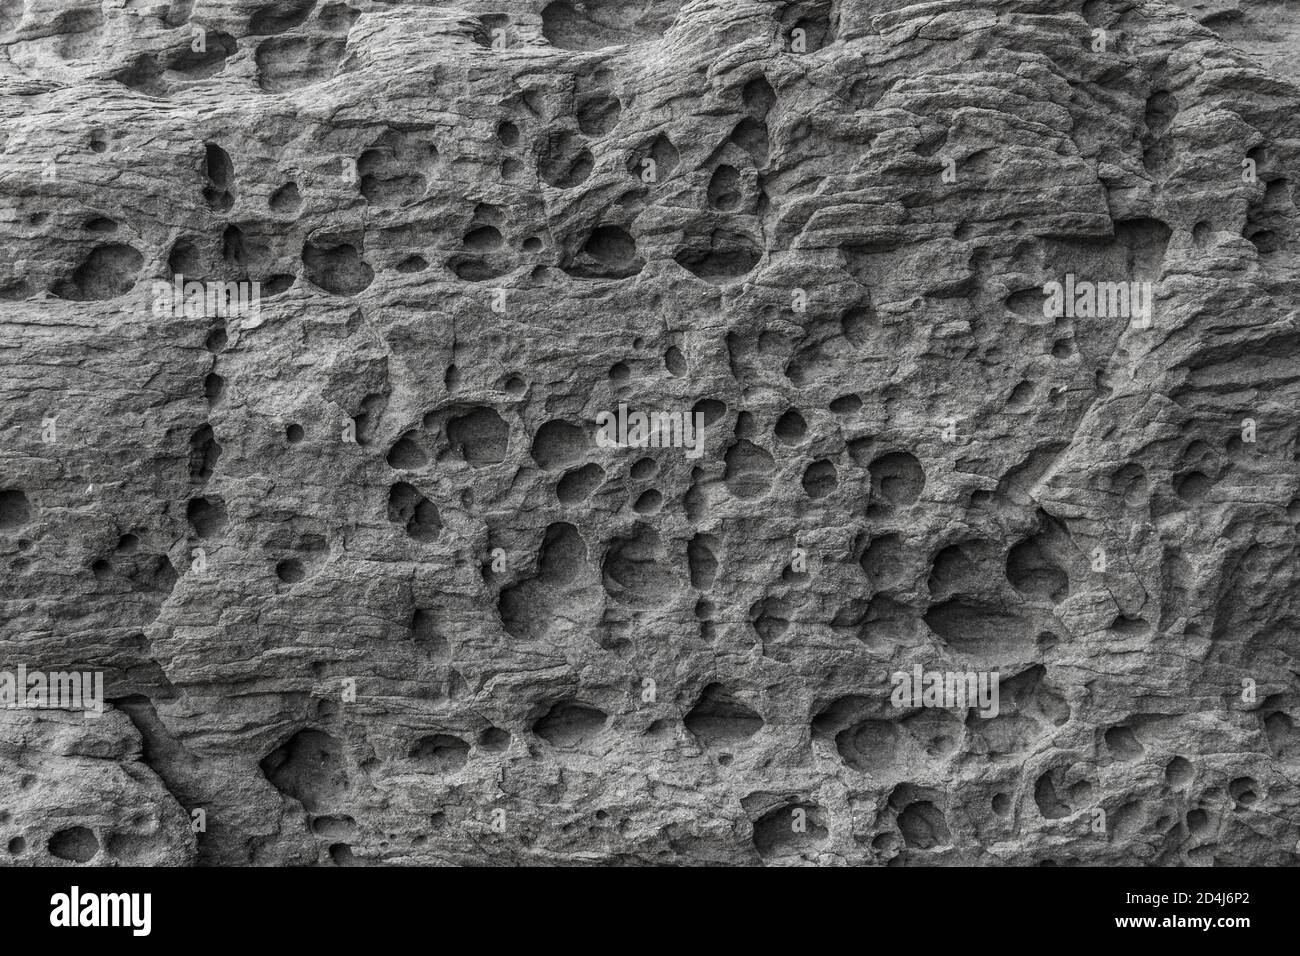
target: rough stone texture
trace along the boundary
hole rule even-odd
[[[1254,59],[1273,72],[1295,82],[1300,79],[1300,5],[1293,0],[1225,0],[1221,2],[1194,2],[1179,0],[1180,4],[1203,25],[1234,46],[1250,53]]]
[[[1295,864],[1300,744],[1297,404],[1300,400],[1300,101],[1296,3],[1020,2],[526,2],[384,3],[367,0],[0,0],[0,606],[3,667],[102,669],[113,705],[99,723],[52,711],[0,712],[0,862],[258,863]],[[1156,323],[1042,317],[1043,284],[1066,274],[1156,283]],[[916,665],[1000,673],[1000,715],[890,706],[890,673]],[[705,452],[597,448],[592,422],[617,404],[708,414]],[[155,315],[152,282],[175,275],[262,283],[260,322]]]
[[[0,807],[7,858],[18,862],[57,865],[69,863],[151,865],[183,865],[194,862],[196,852],[189,818],[157,775],[141,759],[140,735],[125,714],[113,710],[95,721],[61,711],[33,712],[13,711],[0,722]]]

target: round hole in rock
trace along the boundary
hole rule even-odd
[[[1049,601],[1059,604],[1069,593],[1069,577],[1053,558],[1046,537],[1031,536],[1017,543],[1008,551],[1005,566],[1007,579],[1019,593],[1032,600]]]
[[[893,832],[878,834],[872,841],[871,845],[874,850],[884,853],[891,853],[897,851],[900,838],[898,834]]]
[[[94,562],[91,566],[91,570],[94,577],[98,580],[104,580],[110,577],[112,572],[111,566],[108,560],[100,559]]]
[[[602,262],[614,264],[630,262],[636,255],[635,241],[623,228],[616,226],[603,226],[594,230],[586,242],[583,251]]]
[[[518,175],[522,168],[521,162],[512,158],[506,158],[501,165],[501,172],[503,177],[508,179],[513,178]]]
[[[1230,797],[1238,808],[1248,807],[1258,802],[1258,795],[1255,789],[1256,781],[1249,777],[1240,777],[1231,781],[1228,790]]]
[[[338,237],[322,236],[309,238],[305,241],[302,251],[302,258],[308,280],[325,291],[337,295],[355,295],[369,286],[374,278],[373,270],[363,257],[362,252],[354,243]]]
[[[269,208],[274,212],[285,214],[290,214],[298,210],[301,204],[301,196],[296,183],[290,182],[277,189],[271,196],[269,200]]]
[[[544,469],[553,470],[576,464],[590,451],[592,443],[587,430],[583,427],[561,419],[553,419],[540,426],[534,436],[530,453],[533,459]]]
[[[1031,401],[1034,393],[1034,384],[1027,380],[1023,380],[1014,387],[1007,400],[1007,407],[1011,410],[1021,410],[1027,407]]]
[[[1181,756],[1175,756],[1167,764],[1165,770],[1165,779],[1169,786],[1177,788],[1185,787],[1192,781],[1194,774],[1193,766],[1187,759]]]
[[[925,483],[925,471],[916,457],[908,452],[891,452],[874,459],[869,466],[872,497],[877,501],[895,507],[909,506],[918,499]]]
[[[675,346],[671,346],[666,350],[664,358],[665,366],[672,375],[676,377],[682,377],[686,375],[688,370],[687,362],[681,350]]]
[[[300,424],[292,423],[286,429],[286,440],[290,443],[297,443],[302,441],[305,433],[303,428]]]
[[[1174,487],[1176,494],[1185,501],[1196,502],[1204,499],[1212,484],[1208,476],[1198,471],[1193,471],[1175,476]]]
[[[537,720],[533,726],[533,733],[553,746],[562,749],[569,749],[591,742],[603,731],[608,719],[608,714],[601,710],[575,701],[568,701],[555,704],[546,715]]]
[[[221,376],[214,372],[207,374],[204,380],[204,392],[206,400],[213,405],[217,404],[221,399],[223,395],[225,386],[225,381]]]
[[[803,487],[808,496],[815,499],[825,497],[834,491],[837,485],[836,471],[833,464],[828,460],[823,459],[812,463],[806,471],[802,480]]]
[[[658,511],[662,505],[662,494],[653,488],[641,494],[634,505],[634,510],[639,514],[652,514]]]
[[[807,430],[806,422],[797,409],[791,408],[784,413],[777,421],[775,427],[776,436],[783,444],[795,444],[801,441]]]
[[[357,830],[354,819],[347,815],[315,817],[311,822],[312,833],[327,839],[350,839],[355,838]]]
[[[631,468],[631,475],[634,480],[646,480],[655,476],[658,471],[658,464],[654,459],[647,457],[638,460]]]
[[[128,533],[120,537],[116,550],[120,553],[125,554],[131,554],[137,552],[139,545],[139,540],[136,535]]]
[[[209,352],[218,353],[225,349],[227,342],[227,333],[224,327],[220,327],[212,330],[208,335],[205,342],[205,347]]]
[[[851,414],[861,409],[863,405],[862,401],[856,394],[849,394],[834,399],[828,406],[831,412],[842,415]]]
[[[556,126],[547,131],[540,145],[537,173],[540,179],[549,186],[561,189],[571,189],[583,183],[590,175],[596,159],[586,145],[586,141],[573,130]]]
[[[452,452],[472,466],[485,467],[504,461],[507,454],[509,427],[495,410],[487,407],[476,407],[465,414],[451,418],[447,423],[446,434]]]
[[[522,394],[526,389],[526,384],[522,378],[516,375],[512,375],[504,382],[504,388],[507,393],[517,396]]]
[[[201,497],[190,500],[187,506],[187,517],[197,537],[204,538],[211,536],[225,526],[227,517],[224,505],[220,499],[210,499]]]
[[[502,121],[497,128],[497,136],[499,141],[505,146],[513,146],[518,142],[520,133],[517,125],[509,121]]]
[[[24,837],[17,836],[10,839],[8,843],[8,852],[12,855],[17,856],[25,852],[26,848],[26,842]]]
[[[471,230],[464,236],[463,243],[466,249],[478,252],[488,251],[499,247],[503,240],[500,232],[495,226],[485,225]]]
[[[72,301],[100,301],[124,295],[132,289],[143,262],[143,256],[131,246],[121,243],[109,243],[94,247],[68,279],[57,284],[51,290],[55,296]]]
[[[52,835],[48,844],[48,850],[55,858],[81,863],[89,862],[99,852],[99,841],[90,829],[80,826],[75,826],[58,831]]]
[[[728,211],[736,209],[742,201],[739,171],[730,165],[719,165],[712,175],[707,190],[708,204],[717,210]]]
[[[719,543],[715,536],[701,533],[694,536],[687,545],[688,566],[692,586],[700,590],[706,590],[712,587],[717,574],[718,565],[717,554]],[[702,599],[696,609],[698,616],[704,606],[708,604],[708,613],[702,616],[711,616],[711,604]]]
[[[435,504],[430,501],[413,486],[405,482],[398,482],[390,488],[388,508],[388,517],[391,522],[401,525],[409,536],[417,541],[426,542],[436,540],[441,533],[442,527],[441,517]]]
[[[261,293],[264,298],[268,298],[282,294],[296,283],[296,277],[290,274],[275,274],[266,278],[261,285]]]
[[[353,853],[351,846],[345,844],[340,843],[329,846],[329,854],[332,862],[337,866],[355,866],[359,865]]]
[[[538,237],[534,236],[530,236],[523,241],[523,249],[528,252],[535,252],[541,250],[543,246],[542,240]]]
[[[725,403],[719,400],[711,399],[701,399],[695,403],[692,410],[693,414],[702,414],[704,426],[711,426],[722,418],[726,413],[727,408]]]
[[[429,456],[420,444],[418,432],[408,432],[395,441],[389,452],[386,459],[390,466],[396,468],[423,468],[429,461]]]
[[[604,479],[604,470],[595,464],[588,464],[569,472],[557,483],[556,492],[558,500],[563,504],[576,504],[590,497]]]
[[[619,362],[610,367],[609,374],[609,378],[613,381],[620,382],[627,381],[630,377],[631,373],[630,368],[626,363]]]
[[[305,569],[299,560],[290,558],[280,561],[276,566],[276,575],[283,582],[291,584],[300,582],[306,578]]]
[[[423,765],[428,770],[441,773],[451,773],[463,767],[468,759],[469,745],[462,739],[453,735],[440,733],[425,736],[416,741],[409,753],[411,759]]]
[[[756,430],[754,415],[748,411],[742,411],[738,414],[734,432],[736,437],[748,439],[754,437]]]

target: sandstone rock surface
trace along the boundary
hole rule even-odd
[[[0,710],[0,864],[82,864],[1295,864],[1300,855],[1300,421],[1300,68],[1296,4],[1018,0],[645,0],[0,0],[0,668],[102,671],[109,705],[98,721],[57,710]],[[893,705],[891,675],[917,667],[996,676],[1000,711]],[[1067,276],[1151,287],[1153,319],[1044,315],[1044,286]],[[619,408],[703,415],[703,449],[602,447],[597,418]],[[256,315],[185,315],[157,292],[177,276],[196,283],[258,283]]]

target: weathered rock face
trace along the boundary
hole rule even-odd
[[[1203,25],[1238,49],[1244,50],[1270,71],[1294,82],[1300,79],[1300,8],[1294,3],[1281,3],[1265,0],[1177,0],[1180,4]]]
[[[1300,832],[1300,560],[1296,406],[1300,401],[1300,102],[1294,16],[1274,6],[1173,5],[1150,2],[759,2],[755,0],[391,3],[368,0],[0,0],[0,224],[0,645],[5,669],[101,671],[109,704],[100,720],[49,710],[0,711],[0,834],[9,862],[148,863],[1295,863]],[[596,425],[619,409],[701,416],[704,431],[670,447],[611,447]],[[998,710],[898,696],[895,674],[917,668],[993,681]],[[257,294],[245,310],[161,293],[175,278]],[[1088,311],[1087,282],[1113,285]],[[1073,294],[1054,315],[1050,282]]]

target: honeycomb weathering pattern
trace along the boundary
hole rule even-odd
[[[1300,271],[1300,68],[1295,4],[941,0],[382,2],[375,0],[0,0],[0,366],[0,646],[3,669],[101,671],[108,703],[101,719],[53,709],[0,710],[0,862],[86,864],[1295,864],[1298,855]],[[1044,286],[1066,278],[1152,284],[1153,319],[1044,316]],[[1000,710],[894,706],[893,674],[915,668],[994,675]],[[636,449],[597,443],[597,417],[618,407],[702,416],[704,446]],[[160,310],[156,283],[259,283],[258,310],[231,319]]]

